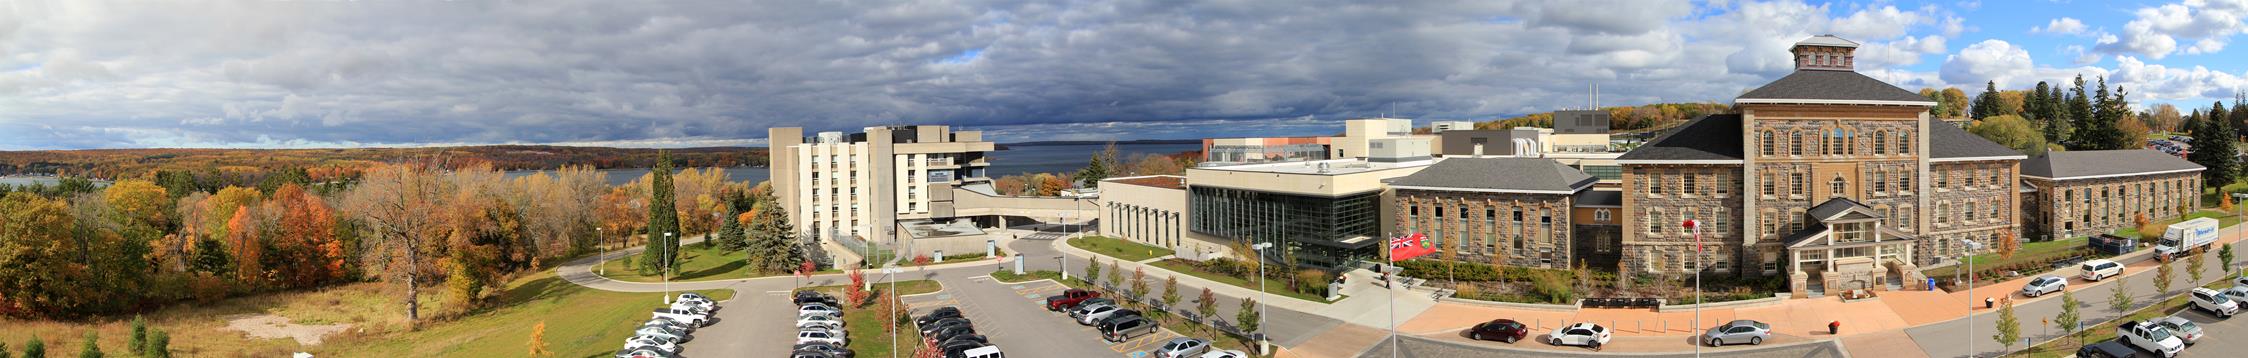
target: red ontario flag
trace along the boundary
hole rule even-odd
[[[1435,253],[1437,250],[1428,242],[1422,233],[1414,233],[1403,237],[1390,239],[1389,245],[1390,261],[1395,262]]]

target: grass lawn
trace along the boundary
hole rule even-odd
[[[1069,239],[1069,244],[1077,248],[1112,257],[1129,261],[1136,262],[1172,254],[1172,250],[1122,239],[1103,236],[1084,236],[1084,237]]]
[[[2182,221],[2205,217],[2218,219],[2221,227],[2229,227],[2239,223],[2239,217],[2215,210],[2205,210],[2192,213],[2179,218],[2154,222],[2156,225],[2165,227]],[[2115,230],[2113,234],[2118,236],[2136,238],[2146,241],[2136,227],[2126,227]],[[2161,233],[2154,233],[2156,237]]]
[[[871,300],[866,304],[845,309],[844,319],[847,330],[854,333],[847,338],[847,347],[855,353],[871,357],[889,357],[894,350],[902,356],[912,356],[913,348],[899,350],[893,346],[887,332],[882,329],[885,325],[885,320],[894,316],[882,310],[883,305],[877,300]],[[896,289],[899,295],[909,295],[938,292],[943,288],[938,282],[930,280],[897,281]],[[898,325],[897,344],[909,347],[919,344],[922,338],[909,322]],[[823,292],[842,299],[845,295],[845,285],[831,285],[798,289]],[[889,283],[875,283],[873,297],[880,297],[881,291],[891,289]]]
[[[1257,281],[1205,271],[1178,259],[1155,261],[1152,265],[1174,271],[1230,285],[1251,289],[1259,289]],[[1311,294],[1294,292],[1285,289],[1285,283],[1273,283],[1267,282],[1265,288],[1267,292],[1275,295],[1318,303],[1331,303],[1320,296]],[[1123,274],[1129,275],[1129,271]],[[1160,276],[1155,278],[1161,280]]]
[[[633,329],[649,319],[651,310],[660,306],[663,293],[626,293],[595,290],[561,280],[549,270],[515,280],[486,309],[447,321],[431,324],[418,331],[377,335],[332,337],[331,343],[311,351],[320,356],[369,357],[392,356],[522,356],[534,325],[545,323],[545,344],[559,357],[607,356],[613,354],[632,333]],[[733,298],[734,290],[706,290],[697,292],[721,301]],[[753,322],[721,322],[717,324],[748,324]]]
[[[678,274],[669,278],[674,282],[680,282],[704,280],[732,279],[788,275],[787,273],[777,274],[762,274],[752,275],[746,268],[746,252],[725,252],[716,246],[706,249],[701,248],[701,243],[680,245]],[[627,260],[621,259],[604,262],[605,277],[619,281],[634,282],[664,282],[664,277],[655,271],[644,274],[637,270],[636,265],[627,265]],[[842,271],[831,269],[817,272],[816,274],[837,273]],[[639,256],[634,256],[629,260],[637,260]]]
[[[2084,247],[2088,241],[2088,236],[2040,242],[2025,242],[2010,259],[2002,259],[1998,254],[1994,252],[1970,256],[1969,260],[1974,266],[1983,267],[1999,267],[1993,265],[2002,265],[2040,259],[2048,256],[2065,254],[2071,250]],[[1924,271],[1924,275],[1931,277],[1947,277],[1968,266],[1963,264],[1932,269]]]
[[[931,261],[926,265],[933,265],[951,263],[955,263],[986,259],[987,255],[980,251],[978,252],[946,255],[942,261]],[[924,266],[909,259],[904,261],[899,262],[899,266],[905,267]],[[997,257],[1006,257],[1012,255],[1004,249],[997,249],[996,252]]]

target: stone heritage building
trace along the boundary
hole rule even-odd
[[[2023,209],[2027,219],[2024,224],[2025,236],[2033,239],[2060,238],[2097,234],[2135,225],[2138,214],[2144,214],[2154,221],[2176,218],[2192,212],[2200,205],[2200,173],[2204,167],[2171,155],[2152,150],[2129,150],[2053,152],[2027,160],[2022,165],[2023,182],[2035,191],[2025,194],[2033,197]]]
[[[2016,168],[2025,155],[1929,118],[1926,110],[1936,104],[1917,94],[1853,71],[1855,43],[1831,36],[1817,36],[1794,45],[1796,72],[1735,98],[1736,113],[1698,118],[1617,159],[1623,167],[1622,234],[1619,270],[1632,273],[1692,273],[1698,271],[1744,275],[1787,275],[1797,290],[1917,287],[1919,267],[1961,254],[1969,240],[1987,245],[2017,229],[2020,201],[2016,188]],[[1700,220],[1703,249],[1696,255],[1696,235],[1680,225],[1687,220]]]
[[[1550,159],[1516,158],[1450,157],[1442,160],[1417,173],[1392,180],[1397,228],[1400,233],[1421,233],[1444,252],[1442,258],[1504,266],[1563,268],[1574,265],[1577,245],[1572,238],[1573,223],[1572,210],[1578,195],[1588,191],[1599,179]]]

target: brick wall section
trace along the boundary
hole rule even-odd
[[[2059,238],[2093,235],[2135,225],[2137,213],[2145,213],[2154,221],[2177,218],[2200,207],[2200,180],[2198,172],[2177,173],[2053,181],[2033,177],[2027,180],[2036,190],[2034,203],[2026,209],[2025,231],[2042,239],[2047,236]]]
[[[1570,210],[1573,199],[1571,195],[1399,189],[1395,191],[1397,233],[1420,232],[1437,241],[1446,252],[1439,257],[1463,261],[1529,267],[1564,268],[1571,264],[1574,251]],[[1521,221],[1515,221],[1515,212],[1521,212]]]

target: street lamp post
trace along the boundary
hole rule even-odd
[[[1960,256],[1966,263],[1968,268],[1967,273],[1966,291],[1970,299],[1970,309],[1967,314],[1968,340],[1969,356],[1979,356],[1979,352],[1974,349],[1974,325],[1972,321],[1972,306],[1973,288],[1975,284],[1973,262],[1971,254],[1981,248],[1980,244],[1974,241],[1967,239],[1959,239],[1967,247],[1966,251],[1961,253]]]
[[[1061,254],[1056,256],[1056,258],[1059,263],[1061,267],[1060,269],[1061,275],[1062,280],[1066,282],[1069,278],[1069,273],[1067,269],[1066,262],[1066,254]]]
[[[1258,257],[1259,285],[1260,296],[1264,296],[1265,300],[1259,302],[1258,313],[1258,326],[1261,330],[1265,327],[1264,322],[1269,311],[1266,307],[1272,298],[1270,294],[1266,291],[1266,276],[1264,268],[1265,264],[1263,251],[1272,247],[1272,243],[1268,242],[1253,244],[1252,249],[1256,251]],[[1254,335],[1260,343],[1259,352],[1264,354],[1263,337],[1260,333]]]
[[[606,245],[605,235],[602,234],[603,228],[597,226],[597,246],[600,246],[605,252]],[[605,276],[606,260],[597,260],[597,270],[599,270],[599,274]],[[608,254],[606,252],[601,253],[604,254]],[[597,255],[598,258],[601,255]]]
[[[1692,232],[1695,242],[1695,305],[1693,323],[1692,327],[1700,328],[1701,307],[1704,303],[1702,297],[1702,271],[1706,269],[1703,262],[1703,248],[1701,242],[1700,225],[1698,221],[1690,219],[1684,222],[1685,228]],[[1695,354],[1697,358],[1701,356],[1701,344],[1695,342]]]
[[[672,232],[665,232],[663,244],[665,252],[663,259],[663,277],[665,285],[665,294],[664,301],[667,305],[671,296],[671,287],[668,280],[669,274],[672,268],[672,259],[671,255],[672,249],[671,241],[673,236]]]
[[[895,267],[887,267],[882,270],[890,284],[890,291],[887,292],[887,296],[892,299],[891,306],[895,307],[900,304],[895,285],[895,274],[902,271]],[[896,348],[897,338],[897,332],[893,329],[891,332],[891,346]],[[891,322],[896,322],[896,313],[897,309],[889,309]],[[897,350],[892,348],[892,358],[897,358]]]

